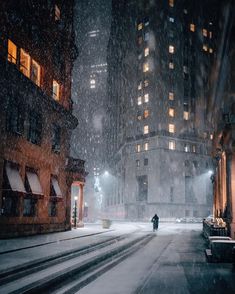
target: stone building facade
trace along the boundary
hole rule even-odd
[[[109,117],[107,137],[108,151],[107,163],[115,176],[113,190],[106,198],[105,209],[108,215],[119,218],[140,219],[148,220],[156,211],[161,218],[189,217],[204,217],[211,212],[212,204],[212,186],[210,178],[210,170],[212,166],[211,154],[211,129],[206,125],[205,114],[209,84],[209,76],[216,50],[216,19],[219,7],[208,1],[201,2],[195,1],[161,1],[113,1],[113,9],[110,39],[108,49],[108,70],[109,100],[108,111]]]
[[[80,161],[79,168],[77,162],[73,165],[73,159],[69,157],[69,142],[72,130],[77,126],[77,120],[72,114],[71,89],[71,75],[73,63],[77,54],[74,41],[73,18],[73,1],[69,1],[65,4],[61,1],[48,1],[0,1],[0,66],[1,70],[0,83],[1,87],[0,100],[0,205],[1,209],[0,220],[0,235],[4,237],[67,230],[71,228],[70,213],[71,202],[70,193],[72,182],[77,179],[83,184],[85,179],[84,162]]]

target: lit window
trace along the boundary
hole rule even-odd
[[[186,152],[190,152],[190,145],[189,144],[185,144],[184,147],[184,151]]]
[[[60,86],[58,82],[54,80],[53,81],[53,99],[57,100],[58,101],[60,97]]]
[[[183,72],[187,74],[188,74],[189,70],[188,72],[188,67],[184,65],[183,68]]]
[[[171,150],[175,150],[175,141],[174,140],[170,140],[169,143],[169,149]]]
[[[144,80],[144,87],[147,87],[149,85],[149,81],[148,80]]]
[[[56,4],[55,7],[55,18],[56,22],[58,19],[59,21],[61,17],[61,13],[59,8]]]
[[[96,83],[95,79],[91,79],[90,82],[90,87],[91,89],[96,87]]]
[[[149,70],[149,63],[147,62],[143,64],[143,72],[148,72]]]
[[[213,53],[213,49],[211,48],[209,48],[209,53]]]
[[[142,54],[139,54],[138,56],[138,60],[141,60],[142,56]]]
[[[195,32],[195,24],[191,23],[190,26],[190,31]]]
[[[213,140],[213,134],[210,134],[210,140]]]
[[[147,125],[145,125],[144,128],[143,132],[144,130],[144,134],[148,134],[149,132],[149,126]]]
[[[173,62],[169,62],[169,69],[174,69],[174,63]]]
[[[175,46],[169,45],[169,53],[173,54],[175,50],[174,47]]]
[[[192,145],[192,152],[195,153],[196,153],[196,145]]]
[[[140,160],[136,160],[136,167],[139,167],[140,165]]]
[[[139,113],[137,116],[138,121],[139,120],[143,119],[142,118],[142,117]]]
[[[209,38],[212,39],[212,31],[210,31],[209,34]]]
[[[173,17],[169,17],[169,21],[173,23],[174,23],[174,18]]]
[[[144,52],[144,56],[147,57],[149,54],[149,48],[147,48],[149,47],[145,48]]]
[[[175,125],[173,124],[169,124],[169,132],[171,133],[175,133]]]
[[[203,45],[203,49],[204,51],[208,51],[208,46],[204,44]]]
[[[26,53],[23,49],[20,49],[20,70],[25,76],[30,77],[30,55]]]
[[[16,64],[17,54],[17,48],[15,44],[10,40],[8,38],[8,61],[12,63]]]
[[[203,29],[202,32],[203,36],[206,37],[207,37],[208,33],[206,29]]]
[[[137,100],[137,104],[140,105],[142,104],[142,97],[140,95]]]
[[[144,118],[147,118],[149,115],[149,110],[145,109],[144,112]]]
[[[174,7],[174,0],[169,0],[169,5],[170,7]]]
[[[147,92],[144,96],[144,101],[145,103],[149,102],[149,94]]]
[[[168,113],[170,117],[174,117],[175,113],[174,108],[169,108],[169,109]]]
[[[183,116],[184,120],[189,120],[189,112],[188,111],[184,111]]]
[[[174,100],[174,93],[173,92],[169,92],[169,95],[168,96],[169,100]]]
[[[139,23],[137,27],[139,29],[137,30],[142,30],[143,28],[143,23]]]
[[[141,146],[142,145],[138,144],[136,146],[136,152],[140,152],[141,150]]]
[[[149,144],[150,143],[146,142],[144,144],[144,150],[147,151],[149,150]]]
[[[142,88],[142,83],[141,81],[138,85],[138,90],[141,90]]]
[[[41,67],[40,66],[36,61],[32,59],[31,77],[31,80],[38,86],[40,86],[41,71]]]

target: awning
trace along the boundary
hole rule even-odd
[[[52,177],[52,185],[56,194],[56,197],[62,197],[62,193],[58,183],[58,180],[56,178]]]
[[[38,176],[35,172],[27,171],[26,174],[30,187],[32,194],[43,195],[42,187],[41,186]]]
[[[10,163],[6,163],[6,172],[9,182],[10,186],[13,192],[14,191],[26,193],[26,191],[24,185],[24,184],[17,168],[10,165]]]

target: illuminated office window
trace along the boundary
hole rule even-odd
[[[173,62],[169,62],[169,69],[174,69],[174,63]]]
[[[21,48],[20,51],[20,70],[23,74],[29,78],[30,76],[30,55],[28,54]]]
[[[8,61],[12,63],[16,64],[17,54],[17,47],[9,38],[8,41]]]
[[[209,38],[212,39],[212,31],[210,31],[209,34]]]
[[[169,53],[173,54],[175,51],[175,49],[173,45],[169,45]]]
[[[184,146],[184,151],[186,152],[190,152],[190,146],[187,142]]]
[[[208,46],[205,44],[203,44],[203,51],[207,52],[208,50]]]
[[[169,92],[168,96],[169,100],[174,100],[174,93],[173,92]]]
[[[57,102],[60,98],[60,86],[58,82],[54,80],[53,81],[53,94],[52,92],[53,99],[57,100]]]
[[[141,90],[142,88],[142,82],[139,82],[138,86],[138,90]]]
[[[149,54],[149,48],[147,48],[149,47],[145,48],[144,52],[144,56],[147,57]]]
[[[55,7],[55,19],[56,21],[61,19],[61,12],[58,6],[56,4]]]
[[[139,23],[137,27],[138,30],[142,30],[143,28],[143,23]]]
[[[39,64],[34,60],[32,58],[31,74],[31,76],[30,77],[33,82],[38,86],[40,86],[41,72],[41,68]]]
[[[173,124],[169,124],[169,132],[171,133],[175,133],[175,125]]]
[[[149,126],[147,125],[145,125],[143,130],[144,134],[148,134],[149,132]]]
[[[137,104],[140,105],[142,104],[142,97],[140,95],[137,100]]]
[[[149,115],[149,111],[150,110],[146,109],[144,111],[144,118],[147,118]]]
[[[174,140],[170,140],[169,143],[168,147],[169,147],[170,150],[175,150],[175,141]]]
[[[146,142],[144,144],[144,151],[148,151],[149,149],[149,144],[150,143]]]
[[[209,53],[213,54],[211,53],[213,53],[213,49],[211,48],[209,48]]]
[[[195,24],[191,23],[190,26],[190,31],[195,32],[195,28],[196,30]]]
[[[144,101],[145,103],[149,102],[149,94],[147,92],[144,96]]]
[[[170,117],[174,117],[175,115],[175,113],[174,108],[169,108],[168,113]]]
[[[148,87],[149,83],[149,81],[148,80],[144,80],[144,87]]]
[[[149,63],[147,62],[143,64],[143,72],[148,72],[149,70]]]
[[[202,33],[204,37],[207,37],[208,35],[208,31],[207,30],[203,28]]]
[[[170,7],[174,7],[174,0],[169,0],[169,5]]]
[[[136,152],[138,152],[138,154],[141,150],[141,146],[142,145],[138,144],[136,146]]]
[[[184,111],[183,116],[184,120],[189,120],[189,112],[188,111]]]

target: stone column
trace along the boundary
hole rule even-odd
[[[83,184],[80,184],[79,187],[79,207],[78,224],[77,226],[80,227],[84,227],[83,219],[84,207],[84,203],[83,188]]]

